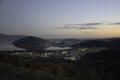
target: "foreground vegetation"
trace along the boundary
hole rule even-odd
[[[29,58],[17,56],[11,56],[10,54],[14,52],[5,51],[1,51],[0,54],[0,80],[119,80],[120,78],[120,50],[118,49],[110,49],[112,50],[108,50],[102,51],[98,53],[93,53],[87,54],[81,57],[81,59],[76,61],[73,61],[49,58],[34,58],[29,60]]]

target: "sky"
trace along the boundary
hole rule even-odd
[[[0,0],[0,33],[12,34],[19,35],[30,35],[37,36],[45,38],[101,38],[116,37],[120,37],[120,0]]]

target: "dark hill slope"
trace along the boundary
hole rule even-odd
[[[27,36],[29,37],[25,37],[15,41],[13,43],[16,47],[23,48],[28,50],[32,50],[41,49],[47,46],[47,44],[50,44],[50,42],[41,38],[34,37],[32,36]]]
[[[73,47],[101,47],[114,48],[120,48],[120,38],[113,38],[115,39],[102,40],[90,40],[82,42],[78,44],[73,45]]]
[[[117,48],[114,49],[111,49],[103,51],[96,53],[92,53],[84,55],[84,58],[91,66],[96,72],[98,74],[103,78],[105,78],[101,80],[120,80],[120,49],[119,48],[115,49]]]
[[[73,47],[108,47],[109,45],[110,44],[104,41],[96,40],[88,40],[90,41],[86,41],[76,45],[73,45]]]
[[[115,39],[109,42],[111,45],[111,47],[120,47],[120,39]]]

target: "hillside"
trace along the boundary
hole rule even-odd
[[[43,49],[44,48],[50,45],[52,45],[52,43],[44,39],[31,36],[27,36],[27,37],[22,38],[13,42],[13,43],[16,47],[23,48],[29,50]]]
[[[112,47],[120,47],[120,38],[116,39],[115,39],[109,42],[110,43]]]
[[[97,53],[93,53],[87,54],[84,56],[83,57],[90,65],[91,63],[92,69],[93,67],[97,74],[98,74],[103,78],[105,78],[102,80],[119,80],[120,78],[120,49],[118,48],[119,49],[114,48],[116,49],[111,49],[103,51]]]
[[[53,58],[49,58],[31,57],[33,58],[28,57],[16,56],[11,56],[10,54],[14,52],[9,52],[3,51],[5,52],[0,52],[0,80],[120,80],[120,49],[110,49],[112,50],[107,50],[95,53],[91,53],[81,56],[80,60],[73,61],[69,60],[59,59]],[[31,60],[32,58],[32,61],[29,61],[29,59]]]
[[[78,44],[72,45],[72,47],[103,47],[112,48],[116,47],[116,48],[120,47],[120,38],[116,38],[114,39],[101,40],[89,40],[82,42]]]
[[[87,40],[89,41],[82,42],[78,44],[72,46],[75,47],[108,47],[109,45],[110,44],[104,41],[96,40]]]

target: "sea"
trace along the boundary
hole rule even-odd
[[[0,51],[10,51],[19,50],[23,50],[24,51],[26,49],[19,48],[15,46],[10,42],[0,42]]]

